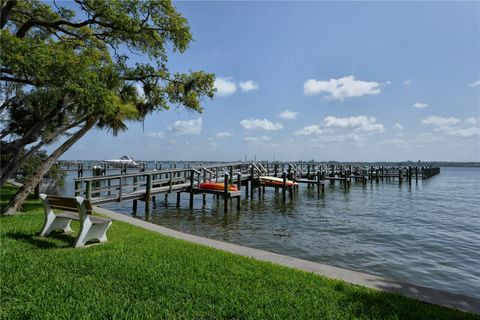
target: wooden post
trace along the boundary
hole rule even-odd
[[[321,190],[321,173],[320,171],[321,170],[317,171],[317,194],[319,194]]]
[[[240,196],[238,197],[237,198],[237,209],[240,209],[241,205],[241,173],[240,171],[238,174],[237,172],[237,188],[240,193]]]
[[[415,174],[416,182],[418,182],[418,166],[415,166]]]
[[[132,211],[134,215],[137,213],[137,199],[136,199],[134,200],[133,201],[133,206]]]
[[[274,176],[277,177],[278,175],[278,163],[275,163],[274,166]]]
[[[150,208],[151,195],[152,183],[152,177],[149,173],[149,175],[147,175],[146,189],[145,200],[145,206],[146,212],[149,212]]]
[[[311,174],[310,168],[311,170],[310,165],[309,163],[307,166],[307,180],[311,180],[311,176],[310,172]],[[310,188],[310,182],[307,183],[307,188]],[[317,173],[319,173],[318,171]]]
[[[250,171],[250,195],[251,199],[253,199],[254,193],[254,168],[255,167],[251,166]]]
[[[88,180],[87,182],[86,180],[86,199],[91,199],[92,195],[91,188],[92,190],[92,181]]]
[[[228,211],[228,194],[229,184],[230,178],[228,173],[225,173],[224,178],[224,212],[227,213]]]
[[[177,192],[176,201],[176,207],[178,208],[180,207],[181,193],[179,192]]]
[[[233,184],[233,166],[230,166],[229,169],[229,175],[230,179],[229,184]]]
[[[194,192],[193,187],[194,189],[194,172],[192,169],[190,172],[190,190],[189,207],[191,209],[193,209]]]
[[[77,190],[79,190],[81,186],[81,182],[79,181],[75,181],[75,196],[79,196],[80,194],[81,193]]]
[[[287,173],[284,171],[282,174],[283,183],[282,184],[282,198],[285,203],[286,200],[286,185],[287,177]]]
[[[133,186],[134,184],[133,188],[133,191],[136,191],[137,189],[138,177],[134,176],[133,179]]]
[[[121,202],[122,201],[122,197],[123,178],[119,178],[119,187],[118,202]]]

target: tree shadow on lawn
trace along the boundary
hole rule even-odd
[[[40,237],[39,235],[35,234],[21,233],[17,232],[15,233],[7,233],[6,236],[14,240],[25,242],[42,249],[51,249],[60,248],[73,247],[76,237],[71,233],[52,232],[48,237]]]

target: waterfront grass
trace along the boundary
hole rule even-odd
[[[469,319],[479,318],[474,315],[420,302],[398,295],[357,286],[296,270],[243,257],[164,236],[124,223],[115,221],[108,233],[109,241],[105,244],[79,249],[71,248],[75,235],[55,235],[45,238],[36,236],[43,223],[43,210],[39,201],[30,198],[23,208],[25,214],[0,218],[0,296],[1,302],[0,319],[114,319],[179,318],[183,319],[216,318],[255,319]],[[0,205],[4,206],[15,191],[14,187],[6,186],[1,189]],[[73,224],[75,230],[79,224]]]

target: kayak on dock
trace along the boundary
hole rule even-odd
[[[283,180],[282,178],[267,176],[260,176],[259,179],[260,179],[260,183],[267,186],[282,187],[283,185]],[[299,184],[291,180],[286,180],[286,186],[289,187],[295,186]]]
[[[205,183],[200,183],[199,186],[200,189],[219,190],[224,190],[224,183],[222,182],[203,182]],[[237,186],[233,184],[229,184],[228,189],[228,191],[238,191],[238,190]]]

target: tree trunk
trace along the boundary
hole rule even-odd
[[[23,185],[11,200],[7,208],[1,213],[4,215],[11,215],[17,212],[25,200],[45,174],[63,153],[64,153],[75,143],[89,131],[98,121],[98,117],[92,117],[87,120],[84,126],[63,143],[60,147],[53,152],[42,165],[39,166],[35,172]]]
[[[38,140],[41,135],[42,131],[51,119],[56,113],[58,109],[53,107],[48,113],[46,117],[39,121],[28,130],[22,137],[3,146],[5,152],[10,151],[14,152],[14,156],[6,163],[2,163],[1,177],[0,182],[0,186],[2,186],[10,176],[14,173],[21,163],[18,161],[21,157],[20,151],[26,146]]]
[[[85,117],[73,123],[62,127],[55,131],[51,132],[43,139],[39,143],[33,147],[24,155],[20,158],[20,152],[17,152],[14,157],[14,161],[10,160],[8,164],[0,171],[1,176],[0,179],[0,186],[3,186],[10,177],[45,144],[49,144],[52,140],[76,126],[87,119]]]
[[[16,161],[9,161],[9,164],[5,166],[1,172],[0,185],[1,186],[3,186],[10,177],[19,169],[22,164],[26,161],[36,152],[44,145],[44,144],[43,140],[29,150],[23,157],[21,157],[20,152],[17,152],[13,158]]]

